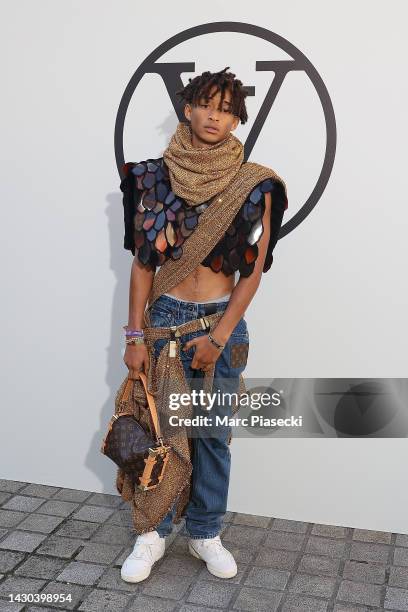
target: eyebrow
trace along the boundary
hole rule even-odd
[[[232,102],[225,100],[224,99],[223,104],[228,104],[226,105],[232,106]],[[210,100],[209,98],[205,98],[203,95],[202,99],[206,101],[204,102],[209,102]]]

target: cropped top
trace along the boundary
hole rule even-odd
[[[137,256],[141,262],[149,267],[161,266],[170,257],[175,260],[181,256],[183,243],[192,233],[197,225],[201,213],[211,204],[210,200],[195,206],[190,206],[172,191],[168,170],[163,157],[137,162],[128,162],[123,165],[124,177],[119,185],[123,195],[124,223],[125,233],[123,246]],[[273,261],[273,250],[277,242],[284,212],[289,205],[282,182],[268,178],[254,187],[245,200],[224,235],[200,264],[217,272],[222,271],[225,275],[230,275],[237,271],[244,277],[249,276],[253,271],[258,254],[258,243],[264,229],[262,219],[265,209],[265,193],[271,192],[272,201],[270,237],[263,272],[269,270]]]

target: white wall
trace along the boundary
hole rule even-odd
[[[188,2],[146,4],[127,1],[22,1],[2,3],[2,157],[1,161],[2,229],[2,443],[0,449],[1,478],[114,493],[115,466],[98,452],[113,406],[114,395],[127,370],[122,360],[122,325],[126,322],[131,253],[123,250],[122,204],[113,146],[114,123],[121,96],[132,74],[149,53],[170,37],[187,28],[214,21],[238,21],[263,26],[290,41],[315,65],[329,92],[336,115],[338,141],[333,173],[320,201],[304,222],[277,244],[274,263],[246,314],[252,340],[247,375],[286,378],[405,377],[407,288],[405,271],[407,207],[405,189],[407,153],[406,2],[395,0],[391,6],[377,0],[326,2],[322,0],[269,3],[256,0],[250,4],[236,0],[205,6]],[[408,533],[406,471],[408,456],[406,439],[313,439],[234,439],[229,510],[271,516]],[[321,168],[325,139],[321,105],[306,75],[294,72],[287,80],[250,159],[273,167],[287,182],[290,202],[285,222],[301,208],[314,185]],[[196,73],[229,67],[247,84],[256,85],[257,95],[248,102],[249,115],[254,117],[270,82],[262,72],[254,72],[255,60],[282,59],[287,55],[263,41],[240,34],[222,33],[194,39],[166,54],[160,61],[195,61]],[[127,113],[124,138],[125,158],[132,161],[161,155],[178,122],[158,76],[144,77]],[[244,141],[251,126],[251,120],[235,132]],[[266,470],[254,477],[253,463],[256,457]]]

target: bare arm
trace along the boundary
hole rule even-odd
[[[131,271],[129,293],[129,305],[128,326],[132,329],[142,329],[144,326],[144,314],[149,295],[155,275],[155,268],[150,268],[142,264],[136,256],[133,261]],[[138,378],[137,372],[142,371],[147,374],[149,366],[149,355],[145,344],[132,344],[126,346],[124,357],[124,361],[129,369],[129,374],[131,378]]]
[[[129,296],[129,309],[128,324],[131,329],[141,329],[144,325],[144,313],[155,275],[155,269],[149,268],[141,263],[136,255],[132,264],[130,279]]]
[[[265,195],[265,211],[262,219],[263,223],[263,233],[258,243],[258,254],[253,271],[249,277],[240,277],[238,282],[233,290],[227,307],[223,315],[219,321],[212,334],[215,339],[222,344],[226,343],[235,327],[244,315],[247,308],[254,296],[260,283],[263,271],[264,262],[266,257],[267,249],[270,237],[271,194],[268,191]]]

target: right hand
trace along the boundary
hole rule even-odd
[[[129,369],[129,375],[131,379],[140,378],[138,372],[143,371],[147,375],[149,367],[149,355],[146,344],[127,344],[123,360]]]

